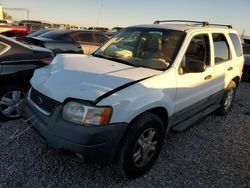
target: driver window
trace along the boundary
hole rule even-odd
[[[188,48],[183,58],[182,63],[182,67],[186,67],[192,63],[204,63],[208,66],[210,66],[210,49],[209,40],[209,36],[205,34],[201,34],[203,35],[198,35],[192,38],[192,39],[189,44]]]

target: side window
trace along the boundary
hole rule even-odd
[[[78,33],[77,37],[77,41],[79,42],[83,42],[92,43],[94,42],[93,38],[93,34],[90,32],[88,33]]]
[[[10,47],[4,44],[5,43],[0,42],[0,55],[1,55],[6,52],[9,48]]]
[[[63,35],[58,39],[63,41],[66,42],[73,42],[72,38],[68,35],[67,34]]]
[[[237,34],[233,33],[230,33],[229,35],[233,44],[236,54],[238,57],[242,56],[243,52],[242,51],[242,46],[239,38]]]
[[[105,43],[107,40],[108,39],[104,36],[97,34],[95,35],[96,41],[96,43],[101,44]]]
[[[192,39],[189,44],[188,48],[185,54],[183,62],[185,65],[182,66],[186,67],[192,64],[201,63],[205,63],[208,67],[210,64],[210,53],[209,36],[206,34],[201,34],[203,35],[198,35],[192,38]]]
[[[229,56],[231,56],[228,43],[225,36],[223,35],[225,34],[215,34],[211,35],[213,36],[214,49],[214,53],[215,57],[214,56],[215,64],[216,64],[220,63],[225,62],[231,59],[231,57]]]

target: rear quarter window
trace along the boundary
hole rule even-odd
[[[91,32],[78,32],[76,33],[75,33],[73,38],[74,38],[75,41],[82,43],[93,43],[94,41],[93,37],[93,33]]]
[[[238,56],[236,57],[239,57],[243,55],[242,46],[239,38],[237,34],[233,33],[230,33],[229,35],[234,47],[236,55]]]
[[[96,38],[95,42],[99,44],[101,44],[105,43],[108,39],[107,37],[103,36],[100,34],[95,34],[95,40]]]

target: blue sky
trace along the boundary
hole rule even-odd
[[[0,0],[0,4],[4,7],[17,8],[27,8],[31,11],[30,15],[31,19],[48,21],[58,23],[62,23],[77,24],[83,26],[104,26],[108,27],[119,26],[126,26],[145,23],[151,23],[155,20],[162,19],[179,19],[202,20],[207,20],[210,22],[222,23],[227,24],[232,24],[237,30],[241,34],[245,28],[245,34],[250,35],[250,0],[188,0],[125,0],[121,1],[115,0]],[[27,19],[26,13],[22,12],[8,11],[8,13],[17,19]]]

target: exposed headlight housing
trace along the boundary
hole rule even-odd
[[[109,121],[111,117],[112,111],[112,107],[100,107],[90,106],[77,102],[72,101],[65,104],[63,110],[63,118],[68,121],[78,124],[80,124],[88,126],[93,126],[91,125],[97,126],[101,126],[106,125]]]

